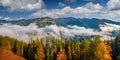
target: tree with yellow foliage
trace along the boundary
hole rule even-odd
[[[89,60],[112,60],[111,55],[110,57],[110,52],[107,48],[106,44],[100,40],[101,39],[97,36],[96,36],[91,45],[91,49],[89,50],[93,50],[92,51],[90,56],[93,57]]]
[[[37,49],[37,53],[35,55],[35,59],[38,60],[44,60],[45,59],[44,48],[42,42],[40,40],[39,45]]]
[[[88,57],[89,54],[90,44],[88,40],[84,39],[81,43],[81,56],[80,54],[81,58],[79,59],[84,60],[88,60],[89,55]]]

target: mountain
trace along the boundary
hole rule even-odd
[[[46,26],[47,25],[55,25],[56,23],[57,22],[53,19],[48,17],[44,18],[42,18],[38,20],[36,20],[36,22],[37,26],[42,27]]]
[[[69,25],[75,25],[87,28],[90,28],[100,30],[100,25],[107,25],[105,23],[113,24],[120,25],[120,22],[116,22],[109,20],[105,19],[101,19],[91,18],[93,19],[86,18],[80,19],[82,18],[76,18],[78,19],[71,17],[67,17],[69,18],[60,18],[56,19],[57,23],[60,23],[58,24],[66,26]]]
[[[20,20],[12,24],[14,24],[24,26],[26,26],[32,23],[37,23],[35,24],[39,27],[43,27],[47,25],[52,25],[56,24],[56,21],[54,19],[47,17],[43,18],[38,18],[25,20],[25,19]]]
[[[106,25],[106,23],[118,25],[120,25],[120,22],[110,21],[112,20],[103,19],[91,18],[93,19],[85,18],[75,18],[71,17],[63,18],[58,18],[54,19],[47,17],[43,17],[45,18],[40,18],[28,19],[26,20],[24,19],[12,21],[0,20],[0,25],[5,23],[9,23],[22,26],[26,26],[32,23],[37,23],[35,24],[39,27],[43,27],[47,25],[53,25],[64,26],[65,27],[69,25],[76,25],[82,27],[89,28],[97,30],[100,30],[100,25]]]
[[[88,39],[95,36],[95,35],[99,35],[103,38],[110,38],[107,40],[111,39],[111,35],[112,37],[116,37],[118,33],[119,31],[120,33],[120,22],[116,22],[111,20],[106,19],[102,19],[92,18],[93,19],[85,18],[75,18],[71,17],[63,18],[57,18],[55,19],[47,17],[42,17],[44,18],[37,18],[29,19],[13,20],[12,21],[0,20],[1,35],[2,34],[4,35],[4,31],[6,33],[5,35],[8,34],[13,34],[13,35],[17,37],[16,34],[17,33],[19,33],[19,35],[34,36],[38,35],[43,36],[43,34],[49,36],[47,35],[52,36],[60,36],[60,37],[68,39],[72,37],[74,39],[81,39],[88,38]],[[1,25],[6,23],[10,23],[9,24],[3,25]],[[36,23],[36,25],[35,25],[31,23]],[[20,25],[21,26],[16,26],[16,25]],[[45,27],[43,28],[40,27]],[[10,24],[12,25],[9,25]],[[48,26],[49,25],[51,26]],[[39,27],[36,27],[37,26]],[[14,34],[15,32],[15,35]]]
[[[37,23],[35,24],[39,27],[43,27],[47,25],[52,25],[56,24],[56,21],[54,19],[47,17],[43,17],[45,18],[39,18],[29,19],[25,20],[25,19],[16,20],[12,21],[0,20],[0,24],[4,24],[7,23],[17,25],[23,26],[27,26],[32,23]]]

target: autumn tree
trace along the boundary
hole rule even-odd
[[[45,58],[46,60],[50,60],[51,55],[50,51],[51,51],[49,39],[47,38],[46,37],[46,41],[45,45],[46,43],[45,48]]]
[[[75,42],[73,40],[71,43],[71,49],[72,59],[76,59],[76,55],[77,57],[75,47]]]
[[[60,50],[57,55],[57,59],[55,60],[67,60],[67,55],[66,57],[65,50],[64,49],[60,49]]]
[[[37,60],[44,60],[45,58],[44,49],[43,45],[41,41],[37,42],[38,44],[37,53],[36,51],[35,58]]]
[[[91,59],[89,60],[109,60],[110,56],[110,51],[106,48],[106,44],[103,43],[102,40],[101,41],[99,36],[96,36],[92,42],[91,45],[91,50],[90,48],[91,52],[90,55],[91,53],[90,57]]]
[[[82,57],[79,59],[84,60],[88,60],[89,54],[90,44],[88,40],[84,39],[81,43],[81,50],[80,48],[81,52],[80,54],[82,54],[80,56]]]
[[[66,52],[69,60],[72,60],[72,56],[71,45],[71,40],[67,40],[66,43]]]
[[[74,59],[79,60],[80,60],[80,59],[81,50],[80,52],[81,47],[80,46],[81,44],[79,40],[77,42],[76,40],[75,46],[75,50],[76,58]]]
[[[52,40],[51,53],[51,59],[54,60],[56,59],[58,50],[58,39],[57,41],[54,37]]]

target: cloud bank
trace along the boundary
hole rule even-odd
[[[110,19],[110,20],[119,21],[120,17],[120,6],[119,2],[120,4],[120,0],[109,0],[106,4],[106,6],[103,6],[98,3],[94,4],[95,3],[90,2],[82,6],[80,6],[73,8],[69,6],[65,6],[66,5],[59,2],[58,5],[60,5],[64,6],[63,8],[59,9],[53,9],[49,10],[45,9],[37,10],[36,12],[32,13],[30,17],[32,16],[33,17],[44,17],[48,16],[53,18],[68,17],[84,18],[101,18],[99,19],[103,18]],[[69,0],[71,1],[73,0]]]
[[[112,35],[111,34],[109,30],[110,29],[114,29],[111,31],[115,30],[119,30],[118,29],[112,28],[108,28],[109,27],[110,24],[108,24],[108,26],[103,26],[101,26],[102,31],[101,29],[101,31],[97,31],[92,29],[88,29],[83,27],[75,26],[69,26],[65,27],[53,25],[47,26],[42,28],[38,28],[35,24],[31,24],[28,26],[21,26],[17,25],[3,24],[5,25],[0,25],[0,35],[6,36],[6,35],[17,39],[22,40],[26,42],[27,42],[31,39],[29,38],[33,38],[35,39],[36,37],[41,38],[50,37],[48,38],[54,37],[59,38],[57,37],[61,38],[60,37],[67,39],[72,38],[76,36],[84,36],[82,35],[86,36],[97,35],[101,36],[102,39],[110,39],[112,38],[108,35]],[[106,27],[109,29],[106,30],[105,31],[104,28],[106,29]],[[120,26],[119,26],[115,28],[120,28]],[[112,26],[114,26],[114,25],[110,25]]]
[[[96,0],[85,0],[83,1],[87,1],[89,2],[84,5],[80,6],[79,6],[72,8],[72,7],[67,5],[66,3],[65,5],[65,2],[74,3],[79,1],[75,0],[64,0],[63,2],[61,1],[58,2],[58,7],[60,6],[63,7],[59,9],[59,8],[55,8],[47,9],[46,5],[48,5],[44,3],[44,0],[0,0],[0,6],[6,7],[8,11],[15,12],[13,11],[22,12],[24,13],[25,11],[29,12],[28,11],[32,12],[31,11],[33,12],[29,15],[27,16],[31,18],[32,16],[33,18],[40,17],[44,17],[48,16],[52,18],[68,17],[84,18],[104,18],[116,21],[120,21],[119,18],[120,20],[120,0],[110,0],[106,3],[105,4],[107,5],[103,6],[102,5],[98,3],[95,4],[92,2]]]
[[[45,6],[44,2],[41,0],[0,0],[0,5],[6,7],[8,7],[8,10],[11,11],[31,11],[41,9]]]
[[[84,6],[75,8],[71,8],[70,6],[67,6],[61,9],[57,9],[47,10],[45,9],[39,10],[31,15],[31,16],[36,17],[44,17],[48,16],[53,18],[66,17],[91,17],[92,18],[94,16],[98,17],[97,13],[98,14],[100,15],[98,16],[103,16],[99,14],[103,8],[101,5],[97,4],[94,5],[93,3],[89,3],[85,5]]]

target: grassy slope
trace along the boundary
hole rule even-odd
[[[0,60],[27,60],[22,57],[13,53],[12,51],[4,49],[5,48],[0,48]]]

